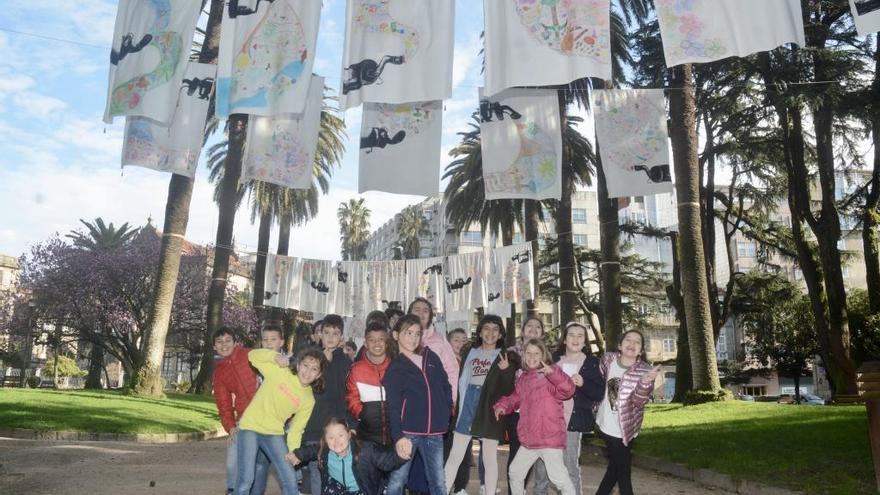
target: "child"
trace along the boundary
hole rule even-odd
[[[333,314],[327,314],[323,320],[321,334],[321,342],[328,365],[323,375],[325,389],[314,394],[315,404],[312,416],[306,425],[302,441],[307,445],[317,445],[321,438],[323,431],[323,425],[328,417],[334,417],[347,418],[347,411],[345,397],[346,380],[352,365],[351,359],[342,350],[344,322],[340,316]],[[317,495],[321,493],[321,479],[317,462],[308,462],[310,494]]]
[[[322,491],[320,495],[381,495],[382,491],[380,487],[368,488],[368,484],[364,483],[365,478],[370,477],[373,470],[390,471],[397,468],[406,461],[398,457],[393,450],[360,449],[359,443],[352,439],[345,420],[337,417],[330,417],[325,423],[320,447],[314,446],[303,447],[294,451],[295,462],[309,462],[316,461],[320,471]]]
[[[467,495],[465,490],[469,482],[470,472],[472,464],[472,456],[470,452],[466,452],[454,480],[451,491],[455,495]],[[462,328],[455,328],[447,333],[447,340],[453,348],[460,370],[462,363],[462,352],[465,346],[468,342],[467,332]],[[452,447],[454,432],[454,428],[451,428],[444,436],[444,457],[448,462],[448,457]],[[458,412],[456,407],[454,411],[453,424],[457,420]]]
[[[541,340],[531,339],[523,345],[523,373],[516,383],[514,393],[500,399],[494,406],[496,418],[520,409],[518,435],[521,445],[509,470],[509,484],[514,495],[523,495],[525,491],[525,479],[532,464],[539,458],[543,460],[550,480],[563,495],[574,495],[574,488],[564,465],[563,452],[566,445],[566,428],[563,409],[563,401],[571,397],[575,389],[573,381],[559,366],[552,364],[550,353]]]
[[[433,324],[433,307],[427,299],[422,297],[417,297],[411,303],[406,313],[418,316],[423,330],[422,345],[430,349],[440,357],[444,370],[446,371],[452,392],[453,402],[457,396],[457,391],[459,376],[459,365],[452,347],[445,337],[436,330]]]
[[[629,330],[622,335],[618,346],[619,352],[608,352],[603,355],[600,364],[600,371],[606,386],[604,397],[599,404],[594,405],[599,433],[606,445],[609,457],[607,469],[597,491],[597,495],[610,494],[616,484],[621,495],[629,495],[633,493],[631,481],[631,453],[632,441],[639,433],[643,417],[644,406],[648,401],[660,366],[653,368],[643,360],[643,335],[638,330]]]
[[[295,458],[290,453],[300,446],[304,429],[314,406],[313,388],[319,391],[323,385],[321,377],[328,364],[322,351],[308,350],[299,358],[294,375],[289,368],[289,359],[269,349],[257,349],[250,352],[248,356],[250,362],[263,376],[263,382],[241,419],[237,435],[238,472],[235,495],[248,495],[254,480],[257,452],[261,451],[267,456],[275,468],[280,480],[283,495],[298,495],[296,474],[290,461]],[[293,416],[290,424],[285,446],[284,425]]]
[[[504,435],[504,424],[492,413],[492,406],[503,396],[511,393],[514,389],[515,373],[518,368],[518,363],[511,363],[506,352],[502,352],[502,348],[505,330],[501,318],[495,315],[486,315],[479,321],[475,344],[468,353],[463,365],[459,388],[459,413],[455,428],[452,447],[445,469],[445,481],[447,486],[453,485],[454,479],[465,455],[470,455],[471,437],[480,438],[482,458],[485,468],[485,492],[494,495],[498,479],[497,448]]]
[[[593,409],[594,404],[602,400],[604,393],[604,382],[599,367],[599,360],[592,355],[587,339],[586,327],[577,322],[570,322],[563,329],[557,353],[557,364],[571,377],[576,388],[574,396],[564,402],[564,410],[567,427],[567,437],[564,455],[565,465],[574,487],[575,495],[582,495],[582,480],[579,460],[580,456],[582,435],[585,432],[592,433],[595,424]]]
[[[237,443],[238,421],[255,395],[258,385],[258,377],[248,361],[248,350],[236,342],[236,338],[232,329],[224,326],[219,328],[213,335],[214,349],[220,359],[216,362],[213,375],[213,394],[222,425],[229,435],[227,441],[226,471],[227,493],[234,493],[237,474]],[[266,489],[268,470],[268,459],[261,453],[256,460],[255,477],[251,493],[262,494]]]
[[[462,357],[462,350],[469,340],[466,331],[462,328],[455,328],[448,333],[446,337],[452,348],[457,360],[460,366]]]
[[[386,394],[392,438],[398,455],[410,461],[391,473],[386,493],[390,495],[402,495],[412,463],[411,459],[417,453],[421,454],[431,495],[447,495],[444,479],[443,464],[443,444],[442,435],[447,431],[452,409],[452,391],[441,361],[436,352],[422,346],[422,325],[418,316],[407,315],[399,319],[394,329],[397,333],[400,354],[389,366],[383,379],[383,384]]]
[[[346,341],[343,347],[343,352],[348,356],[350,360],[354,361],[358,353],[358,348],[357,344],[353,341]]]

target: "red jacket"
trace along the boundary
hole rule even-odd
[[[352,365],[347,379],[345,399],[349,413],[358,423],[358,435],[361,440],[367,440],[382,445],[389,445],[391,441],[390,429],[385,392],[381,382],[391,361],[387,356],[381,364],[373,364],[366,355]]]
[[[249,349],[236,345],[231,355],[218,361],[215,365],[213,376],[213,393],[223,427],[228,433],[234,428],[254,396],[258,387],[257,374],[251,366],[248,357]]]
[[[525,370],[516,383],[514,393],[498,400],[495,405],[495,409],[501,409],[504,414],[510,414],[519,408],[520,414],[517,431],[521,445],[530,449],[553,448],[563,450],[566,446],[566,426],[563,408],[563,401],[573,396],[575,390],[574,381],[554,363],[552,373],[546,376],[536,369]]]

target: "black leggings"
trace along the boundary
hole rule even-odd
[[[631,480],[631,463],[632,459],[631,450],[632,443],[628,446],[624,445],[622,439],[607,435],[600,431],[599,433],[606,445],[608,456],[608,463],[606,471],[596,493],[598,495],[609,495],[616,484],[619,489],[620,495],[633,495],[633,490]]]

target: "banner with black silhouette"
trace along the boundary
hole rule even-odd
[[[505,89],[520,86],[541,86],[563,84],[585,77],[612,78],[611,53],[610,0],[575,0],[549,2],[530,0],[484,0],[485,24],[485,68],[486,94],[491,96]]]
[[[664,90],[646,90],[598,90],[593,92],[595,123],[598,145],[610,197],[642,196],[670,192],[674,190],[670,170],[670,160]]]
[[[795,43],[802,47],[806,45],[800,0],[705,0],[693,1],[671,0],[654,0],[659,23],[667,67],[690,63],[705,63],[733,56],[743,57],[758,52],[771,50],[786,43]]]
[[[532,252],[530,242],[496,248],[491,252],[493,260],[492,266],[493,272],[499,276],[500,292],[496,297],[506,304],[516,304],[534,299],[534,289],[535,283],[534,278]],[[492,298],[491,292],[488,297]]]
[[[406,260],[407,286],[407,300],[411,301],[417,297],[427,298],[432,304],[437,312],[444,312],[445,290],[444,271],[444,257],[432,257],[428,258],[410,259]]]
[[[859,35],[864,36],[880,31],[880,0],[849,0],[856,27]]]
[[[325,260],[301,259],[300,297],[298,310],[326,313],[336,313],[336,305],[338,285],[337,272],[334,262]]]
[[[367,303],[371,310],[389,307],[397,304],[402,306],[408,303],[407,292],[407,282],[405,261],[401,260],[393,261],[364,261],[366,276],[366,287]]]
[[[119,0],[110,58],[108,93],[103,121],[110,124],[115,116],[142,116],[164,124],[169,124],[173,118],[181,82],[186,71],[194,32],[201,9],[202,0]]]
[[[488,273],[486,282],[487,292],[487,305],[485,309],[485,314],[493,314],[505,318],[509,318],[511,314],[511,304],[503,301],[501,296],[502,290],[502,283],[501,274],[493,272]]]
[[[363,261],[341,261],[334,264],[336,281],[335,310],[339,315],[358,315],[365,317],[368,312],[375,309],[369,302],[367,278],[367,267]]]
[[[284,114],[298,114],[303,112],[309,92],[322,4],[322,0],[229,0],[223,16],[218,64],[218,81],[216,101],[216,114],[221,118],[237,113],[265,116]]]
[[[485,96],[481,88],[480,95],[480,119],[483,177],[486,200],[497,199],[560,199],[562,194],[561,181],[562,149],[561,124],[556,90],[535,89],[510,89],[493,96]]]
[[[258,180],[294,189],[307,189],[311,186],[313,178],[313,163],[317,145],[320,123],[323,93],[323,77],[312,76],[308,101],[303,114],[269,117],[253,116],[249,118],[247,139],[242,164],[242,181],[251,180]]]
[[[486,271],[485,255],[482,250],[478,252],[448,256],[446,260],[443,279],[445,291],[445,311],[457,311],[471,309],[479,307],[486,307],[487,301],[485,289]]]
[[[359,193],[373,190],[393,193],[429,196],[437,194],[439,187],[442,127],[442,101],[394,104],[376,103],[365,103],[363,109],[359,162]]]
[[[268,253],[267,255],[264,288],[264,305],[282,308],[300,308],[302,271],[302,259]]]
[[[342,84],[339,107],[344,110],[359,105],[363,102],[396,103],[441,100],[451,96],[454,31],[454,0],[347,0],[346,30],[342,69]]]
[[[193,177],[197,167],[203,139],[205,123],[216,72],[216,65],[200,64],[192,62],[188,67],[179,92],[175,112],[170,125],[163,125],[146,117],[130,116],[126,118],[122,155],[122,165],[136,166]]]

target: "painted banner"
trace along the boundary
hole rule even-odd
[[[670,160],[664,90],[598,90],[593,92],[595,123],[600,155],[610,198],[621,197],[641,196],[672,192],[673,186],[670,170]]]
[[[534,290],[535,286],[531,243],[521,243],[515,245],[500,247],[492,250],[493,262],[493,269],[499,277],[500,283],[500,292],[499,299],[506,304],[517,304],[534,299]]]
[[[358,193],[374,190],[400,194],[431,196],[438,193],[440,186],[442,119],[442,101],[394,104],[364,103],[360,145]]]
[[[222,22],[219,57],[216,111],[218,117],[226,117],[235,113],[265,116],[302,113],[308,98],[322,3],[321,0],[229,0]]]
[[[136,166],[193,177],[197,167],[202,146],[207,113],[216,73],[216,65],[190,63],[178,95],[176,110],[170,125],[166,126],[145,117],[127,116],[123,144],[122,165]]]
[[[849,0],[854,21],[859,35],[864,36],[875,33],[880,30],[880,0]]]
[[[294,189],[307,189],[311,187],[313,178],[313,165],[318,139],[323,99],[323,77],[312,76],[308,102],[304,113],[295,116],[251,117],[248,124],[248,134],[242,164],[242,181],[251,180],[258,180]]]
[[[326,313],[336,313],[336,293],[338,289],[337,278],[337,271],[332,261],[324,260],[303,259],[301,263],[300,292],[299,310]]]
[[[119,0],[110,58],[108,93],[103,121],[111,124],[115,116],[141,116],[168,125],[172,120],[178,98],[178,92],[186,70],[194,32],[201,8],[202,0]]]
[[[562,154],[561,124],[556,91],[550,90],[525,89],[509,89],[489,98],[480,93],[480,109],[483,176],[486,200],[497,199],[561,199],[561,176]]]
[[[267,258],[267,268],[265,274],[264,288],[265,292],[263,305],[289,309],[300,309],[302,270],[302,259],[268,253]]]
[[[417,297],[423,297],[430,301],[436,312],[445,312],[444,305],[445,282],[443,277],[444,257],[432,257],[406,260],[407,287],[407,300],[411,301]]]
[[[460,311],[482,307],[486,307],[487,301],[485,286],[485,256],[483,251],[447,256],[444,271],[445,301],[446,311]]]
[[[490,96],[508,88],[519,86],[541,86],[563,84],[585,77],[612,78],[610,30],[610,0],[502,0],[484,0],[485,24],[485,70],[486,94]]]
[[[788,43],[794,43],[805,47],[805,37],[800,0],[655,0],[667,67],[690,63],[705,63],[733,56],[743,57],[758,52],[767,51]]]
[[[339,108],[345,109],[357,106],[363,102],[396,103],[442,100],[451,96],[454,29],[454,0],[347,0],[346,31],[342,70],[342,88]]]
[[[401,260],[393,261],[371,261],[363,262],[366,268],[366,293],[369,310],[383,309],[397,302],[399,306],[404,306],[409,302],[406,294],[407,282],[405,261]]]

